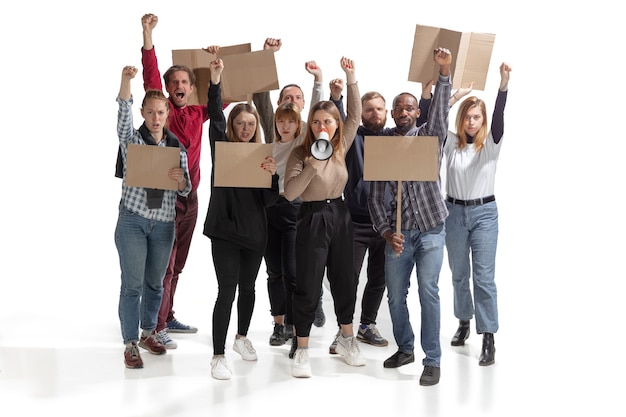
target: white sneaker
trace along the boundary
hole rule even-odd
[[[336,347],[337,349],[338,338],[340,337],[341,333],[341,329],[338,329],[338,330],[333,340],[333,341],[329,347],[329,353],[332,354],[337,354]]]
[[[337,353],[341,355],[344,359],[346,363],[352,366],[365,366],[365,361],[360,352],[358,340],[353,336],[345,337],[341,334],[337,339],[338,342],[336,348]]]
[[[293,367],[292,371],[292,375],[297,378],[308,378],[312,376],[308,353],[308,349],[302,349],[298,348],[295,354]]]
[[[170,338],[166,330],[165,329],[158,332],[157,333],[157,337],[160,342],[167,348],[165,349],[175,349],[178,347],[176,342]]]
[[[215,379],[222,380],[228,380],[231,378],[232,372],[226,360],[225,356],[219,356],[211,359],[211,374]]]
[[[257,356],[256,351],[252,345],[251,341],[245,337],[236,338],[233,346],[234,351],[240,354],[244,360],[253,361],[257,360]]]

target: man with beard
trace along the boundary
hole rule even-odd
[[[380,92],[370,91],[361,96],[362,107],[361,124],[358,129],[354,142],[346,156],[346,161],[349,177],[344,192],[344,198],[351,214],[354,230],[354,250],[353,257],[356,276],[359,276],[367,252],[368,256],[367,271],[367,281],[362,295],[360,324],[357,335],[358,340],[374,346],[385,347],[389,342],[381,336],[376,326],[377,314],[385,291],[384,252],[386,240],[374,230],[367,205],[369,195],[370,183],[363,180],[364,164],[364,141],[366,136],[390,136],[394,134],[394,128],[385,128],[387,117],[386,100]],[[343,87],[341,78],[330,82],[331,98],[343,114],[343,106],[341,92]],[[431,82],[423,90],[422,99],[419,104],[422,114],[427,115],[431,96]],[[391,214],[390,207],[391,195],[385,194],[385,209]],[[335,354],[336,337],[329,349],[330,354]]]
[[[414,362],[414,351],[415,337],[409,318],[407,299],[411,275],[415,268],[421,309],[421,325],[420,340],[425,356],[422,362],[424,369],[420,379],[420,385],[434,385],[439,382],[441,354],[440,337],[440,306],[438,281],[443,259],[445,236],[445,221],[448,213],[438,181],[401,181],[401,225],[397,225],[395,216],[391,215],[385,203],[386,195],[391,192],[391,213],[395,212],[397,205],[398,181],[371,181],[368,204],[372,222],[378,233],[386,240],[385,255],[385,271],[389,309],[398,351],[384,362],[384,368],[395,368]],[[418,127],[417,122],[420,112],[416,96],[405,92],[398,95],[393,100],[392,114],[396,127],[390,132],[382,132],[386,135],[413,136],[437,136],[439,145],[437,165],[441,164],[443,144],[447,135],[451,83],[450,68],[452,57],[450,51],[444,48],[437,48],[433,53],[433,59],[439,66],[439,74],[426,123]]]
[[[360,323],[356,337],[361,341],[376,346],[388,346],[388,341],[381,336],[376,326],[376,319],[385,289],[384,256],[385,240],[373,229],[367,205],[369,193],[369,182],[363,180],[364,162],[364,136],[382,136],[384,130],[392,131],[391,127],[385,129],[387,111],[384,97],[378,92],[370,91],[361,96],[362,108],[361,116],[362,124],[358,129],[353,144],[346,155],[345,159],[348,172],[348,181],[344,190],[344,196],[346,204],[350,212],[354,229],[354,249],[353,254],[355,274],[358,279],[366,253],[368,251],[367,281],[362,295]],[[343,107],[341,99],[342,79],[331,81],[331,99],[342,111]],[[331,354],[336,354],[337,335],[328,349]],[[389,199],[385,202],[386,206],[390,211]]]

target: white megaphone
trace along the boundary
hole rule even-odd
[[[323,161],[328,159],[332,156],[333,152],[333,148],[332,144],[329,139],[329,134],[324,126],[320,132],[315,142],[311,146],[311,154],[315,159]]]

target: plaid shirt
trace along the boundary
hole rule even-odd
[[[146,190],[142,187],[131,187],[126,185],[126,167],[128,144],[139,144],[148,146],[144,141],[139,131],[133,128],[133,122],[132,109],[133,99],[128,100],[124,100],[118,97],[117,101],[119,105],[117,129],[122,156],[124,163],[122,190],[122,203],[129,210],[145,218],[166,222],[170,222],[174,221],[175,217],[176,192],[171,190],[165,190],[161,208],[157,209],[149,209],[147,205]],[[191,185],[189,177],[187,154],[182,148],[180,154],[181,167],[185,172],[185,176],[187,183],[185,190],[178,193],[183,196],[187,196],[191,190]],[[165,141],[161,141],[157,146],[165,146]]]
[[[418,229],[423,232],[428,231],[444,221],[448,214],[441,190],[440,180],[429,182],[421,181],[402,181],[402,200],[401,212],[402,230]],[[448,127],[449,99],[451,91],[451,80],[449,76],[443,76],[439,75],[426,124],[412,129],[405,136],[435,136],[439,137],[438,166],[441,167],[443,144],[447,134]],[[370,193],[368,204],[374,227],[382,236],[388,230],[396,232],[397,193],[398,181],[372,181],[370,185]],[[389,216],[384,204],[384,197],[386,192],[390,192],[392,196],[391,207],[391,216]]]

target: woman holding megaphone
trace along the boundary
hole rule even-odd
[[[341,334],[338,338],[337,353],[343,356],[347,364],[354,366],[363,366],[365,362],[361,355],[357,340],[354,335],[353,322],[358,281],[353,269],[353,228],[349,212],[343,202],[342,195],[348,176],[345,160],[345,155],[352,144],[358,127],[361,113],[360,95],[356,80],[354,61],[342,56],[340,64],[346,75],[347,93],[347,116],[344,124],[336,105],[330,101],[321,101],[312,106],[309,113],[304,142],[293,150],[288,160],[285,173],[285,198],[291,201],[300,197],[302,204],[298,216],[296,242],[296,287],[293,297],[293,317],[298,346],[294,357],[293,377],[311,377],[308,349],[309,335],[319,300],[323,278],[326,270],[334,303],[336,316],[341,326]]]

